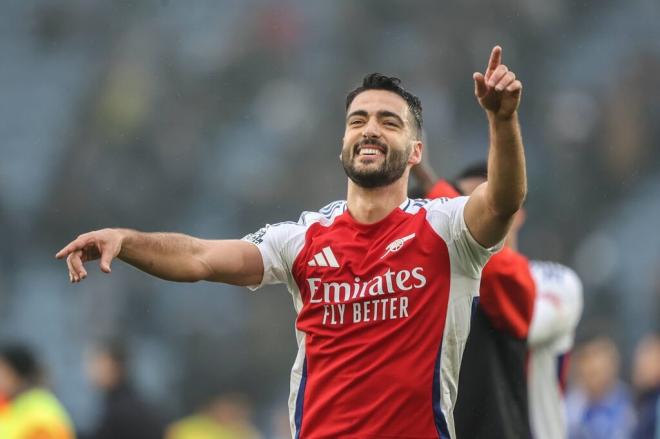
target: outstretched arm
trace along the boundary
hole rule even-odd
[[[488,182],[482,184],[472,193],[465,209],[465,221],[473,237],[486,248],[494,245],[503,239],[509,230],[514,213],[520,208],[526,195],[527,188],[524,152],[517,112],[522,90],[522,84],[516,77],[501,61],[502,49],[497,45],[492,51],[486,73],[474,73],[475,94],[480,104],[486,112],[489,125],[490,146],[488,160]]]
[[[83,263],[100,258],[100,267],[103,272],[110,273],[112,259],[118,258],[148,273],[166,280],[185,282],[192,282],[203,280],[222,282],[242,286],[260,284],[263,274],[263,264],[260,252],[253,244],[238,240],[204,240],[181,234],[171,233],[146,233],[124,229],[104,229],[80,235],[56,254],[57,259],[66,258],[70,282],[79,282],[88,275]]]

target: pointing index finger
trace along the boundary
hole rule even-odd
[[[84,248],[86,244],[85,240],[78,238],[70,243],[59,251],[55,256],[57,259],[61,259],[67,256],[71,253],[75,251],[80,250]]]
[[[502,49],[498,44],[492,49],[491,53],[487,68],[487,74],[491,73],[501,64],[502,54]]]

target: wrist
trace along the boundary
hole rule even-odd
[[[518,120],[518,110],[514,110],[514,111],[508,114],[499,114],[493,111],[486,110],[486,116],[488,116],[488,120],[494,122],[510,122],[514,120]]]
[[[494,113],[496,112],[487,111],[487,117],[490,124],[497,125],[504,125],[514,123],[515,125],[518,121],[518,114],[517,110],[507,115],[501,115]]]
[[[119,252],[118,256],[121,257],[122,253],[124,253],[125,248],[127,248],[129,244],[130,246],[131,238],[135,235],[134,231],[127,229],[122,229],[116,228],[118,229],[110,229],[111,231],[117,238],[119,246]]]

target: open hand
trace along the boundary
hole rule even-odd
[[[87,272],[84,267],[85,262],[93,260],[100,259],[100,269],[107,274],[111,272],[111,262],[120,252],[123,238],[120,230],[110,229],[104,229],[87,233],[80,235],[56,254],[56,259],[61,259],[66,258],[66,261],[69,273],[69,280],[74,283],[79,282],[87,276]]]
[[[494,116],[503,119],[509,119],[517,109],[520,102],[522,90],[522,85],[520,81],[516,79],[516,75],[505,65],[501,63],[502,55],[502,48],[496,45],[492,50],[487,68],[484,74],[477,72],[472,75],[475,83],[475,94],[481,106],[488,112]]]

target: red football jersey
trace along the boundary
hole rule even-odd
[[[295,438],[450,438],[455,436],[452,413],[455,400],[461,356],[468,333],[473,298],[477,295],[482,267],[495,249],[485,249],[472,238],[464,222],[463,210],[467,197],[451,199],[408,200],[378,223],[367,225],[356,222],[348,212],[344,201],[335,202],[315,213],[305,212],[298,221],[271,225],[243,238],[257,245],[263,257],[264,273],[262,284],[285,283],[292,295],[297,313],[296,331],[299,350],[292,372],[289,404],[292,433]]]

